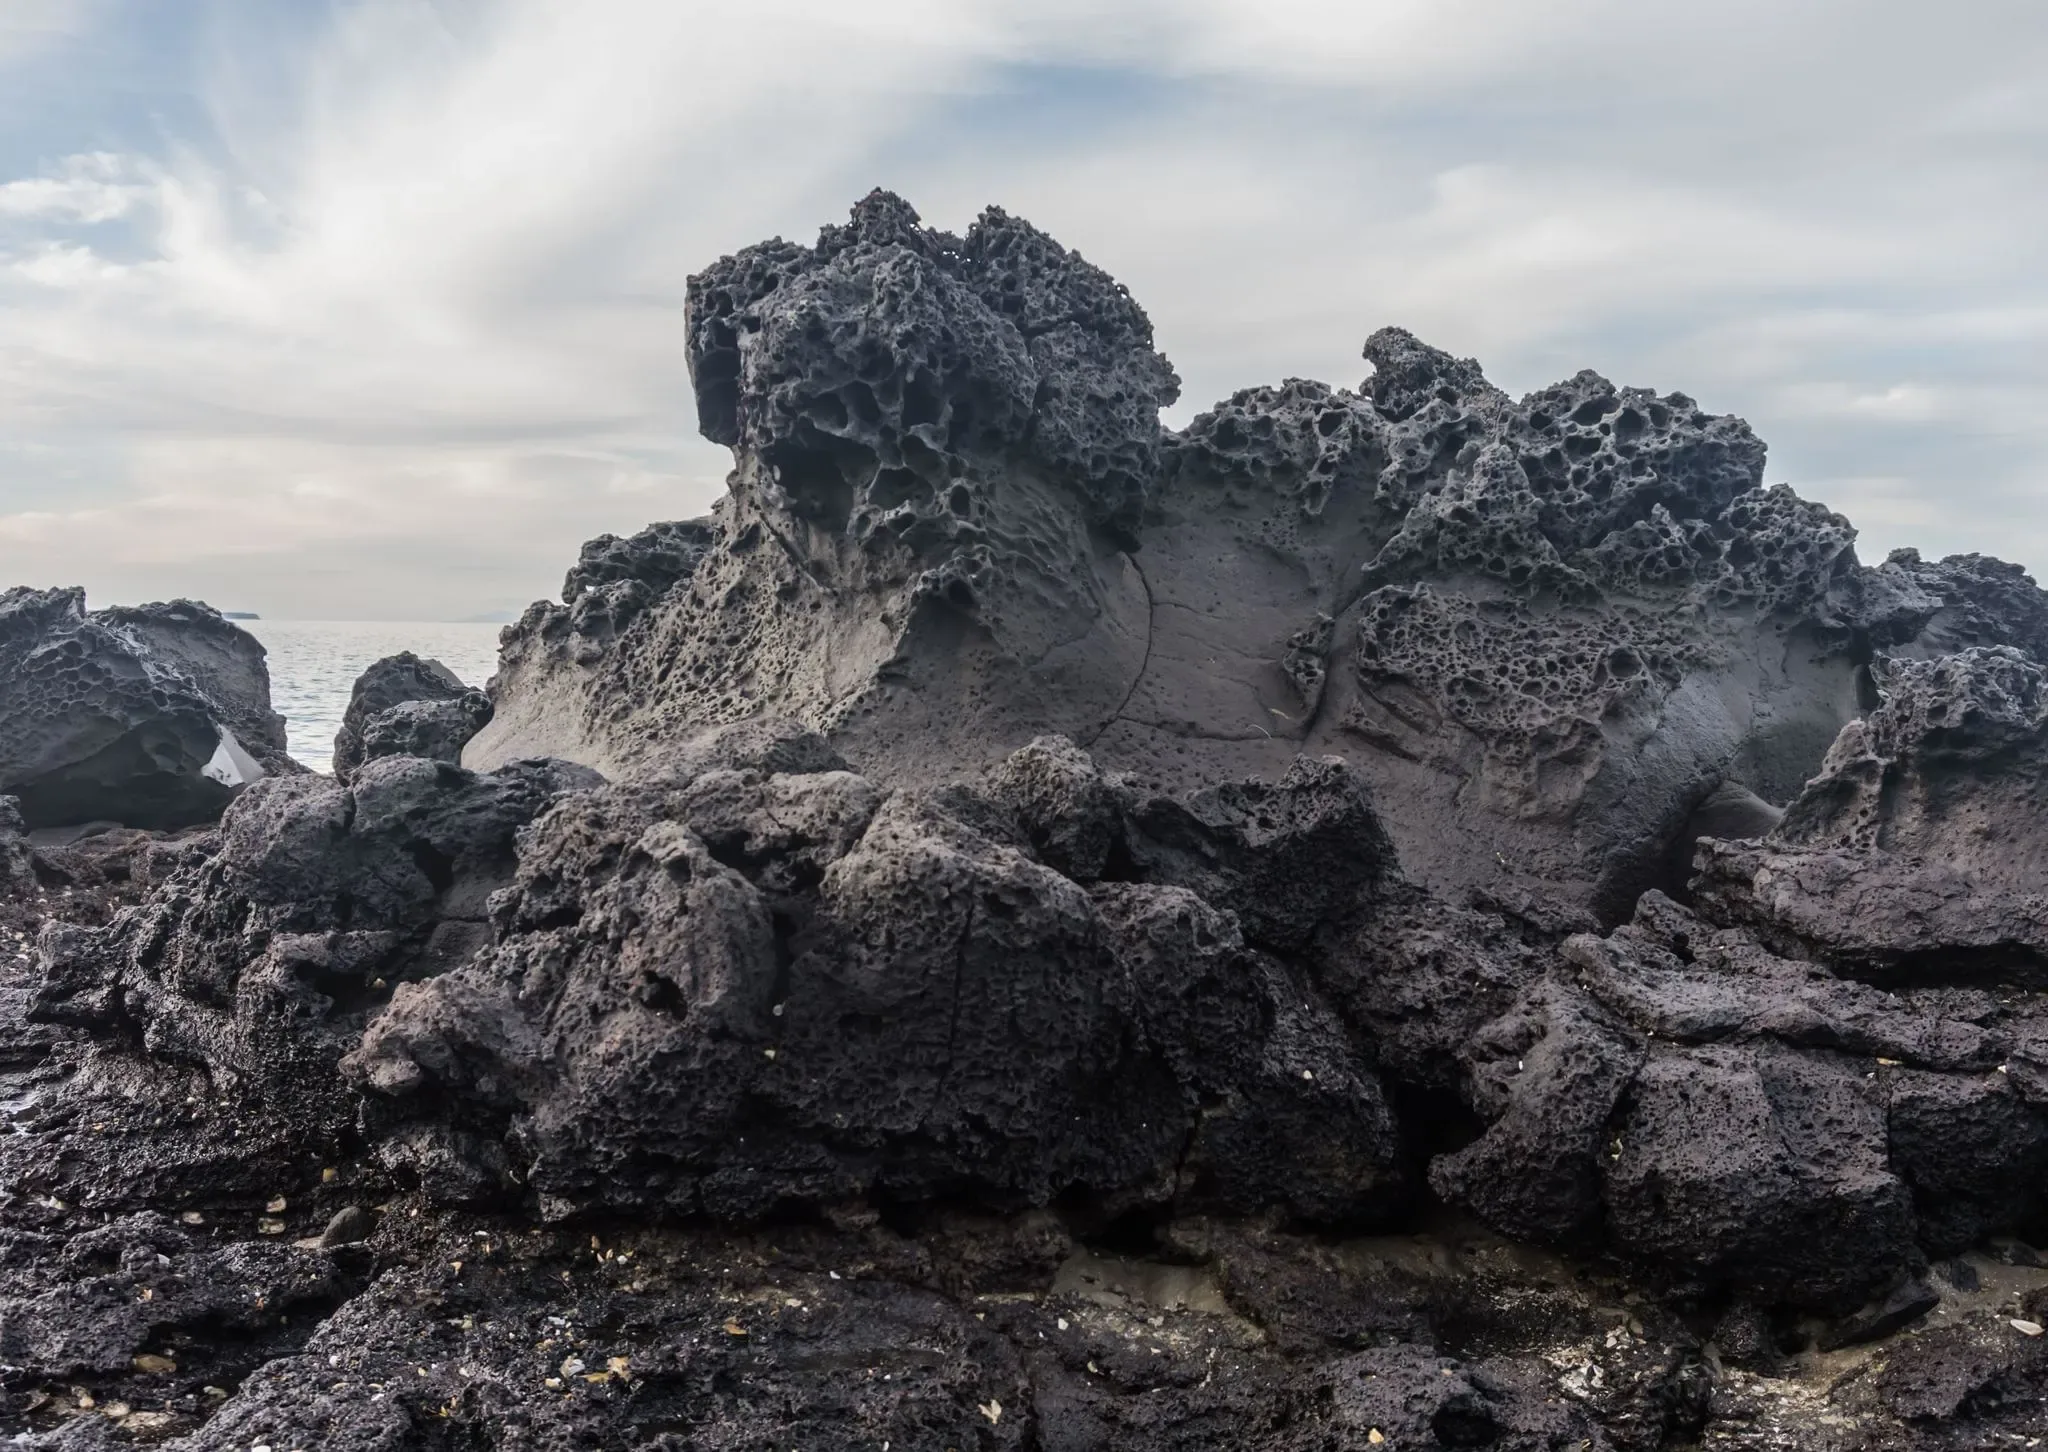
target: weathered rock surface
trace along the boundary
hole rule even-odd
[[[1240,804],[1177,820],[1170,850],[1147,833],[1156,805],[1112,801],[1110,827],[1133,862],[1172,850],[1171,866],[1136,880],[1083,885],[1037,859],[1021,821],[988,797],[964,788],[882,790],[847,770],[764,771],[759,732],[743,728],[711,738],[684,770],[563,799],[524,838],[517,884],[492,901],[497,945],[458,970],[401,989],[350,1060],[350,1072],[399,1116],[393,1153],[428,1142],[420,1183],[436,1195],[449,1130],[475,1131],[485,1104],[504,1114],[502,1131],[455,1180],[457,1199],[500,1170],[507,1190],[529,1186],[551,1216],[594,1210],[755,1217],[787,1204],[963,1198],[1016,1210],[1082,1194],[1109,1204],[1212,1204],[1341,1225],[1381,1223],[1403,1203],[1403,1160],[1392,1112],[1342,1024],[1303,980],[1256,950],[1261,916],[1220,904],[1294,908],[1281,886],[1356,897],[1376,880],[1349,848],[1387,849],[1358,788],[1310,768]],[[1025,753],[1093,769],[1064,743],[1044,742]],[[812,765],[828,765],[823,740],[811,739]]]
[[[35,887],[33,867],[27,836],[27,827],[20,811],[18,800],[11,797],[0,797],[0,899],[15,900]]]
[[[2048,986],[2048,868],[2041,852],[2048,771],[2048,680],[2040,663],[2010,647],[1970,648],[1944,658],[1881,662],[1884,697],[1866,717],[1848,725],[1778,827],[1760,841],[1705,843],[1696,890],[1703,909],[1718,921],[1745,924],[1788,953],[1811,956],[1873,982]]]
[[[2048,1161],[2048,1101],[2011,1069],[2037,1050],[2048,1027],[2048,996],[2029,993],[1890,992],[1771,954],[1742,929],[1716,929],[1653,893],[1630,924],[1604,939],[1582,934],[1565,942],[1558,967],[1511,1010],[1474,1037],[1464,1055],[1472,1106],[1493,1122],[1477,1141],[1433,1166],[1436,1187],[1510,1235],[1561,1243],[1596,1239],[1672,1273],[1727,1286],[1750,1300],[1842,1310],[1899,1282],[1918,1265],[2010,1232],[2038,1235],[2044,1223],[2038,1180]]]
[[[214,819],[242,786],[267,774],[296,772],[285,750],[284,721],[271,710],[264,648],[250,635],[205,606],[186,601],[87,612],[82,589],[38,591],[18,587],[0,595],[0,791],[19,797],[21,813],[32,828],[112,820],[138,828],[176,828]]]
[[[1617,920],[1645,887],[1679,887],[1701,805],[1733,788],[1782,806],[1869,695],[1872,650],[1934,655],[1969,645],[2044,646],[2048,599],[2013,567],[1971,556],[1932,565],[1904,553],[1871,570],[1857,563],[1848,521],[1763,480],[1764,446],[1740,420],[1588,372],[1514,402],[1478,369],[1390,328],[1366,343],[1372,375],[1357,392],[1301,381],[1240,392],[1177,434],[1161,434],[1155,411],[1177,388],[1142,312],[1108,277],[1016,219],[992,210],[962,239],[924,228],[901,200],[878,192],[811,248],[771,242],[719,262],[691,284],[690,353],[703,433],[735,450],[730,492],[713,518],[592,545],[558,605],[539,605],[509,633],[494,722],[470,749],[472,766],[544,750],[618,773],[689,730],[767,713],[818,728],[881,784],[972,774],[1042,733],[1068,736],[1104,764],[1174,792],[1283,771],[1295,754],[1343,754],[1369,774],[1409,873],[1438,888],[1570,896]]]
[[[372,663],[355,682],[334,747],[333,774],[346,784],[367,761],[388,756],[410,756],[459,764],[463,747],[492,717],[492,705],[486,693],[466,687],[445,665],[407,651]]]
[[[1373,334],[1365,386],[1250,389],[1170,435],[1156,417],[1177,386],[1138,307],[1102,272],[1000,211],[951,238],[879,193],[812,247],[766,243],[693,280],[688,337],[701,427],[736,450],[730,493],[714,516],[592,542],[551,602],[508,631],[492,700],[413,656],[381,662],[359,683],[331,777],[260,781],[207,833],[25,832],[0,810],[0,930],[37,935],[33,964],[0,950],[0,1431],[33,1448],[701,1449],[842,1446],[1066,1452],[1390,1448],[1789,1452],[2025,1445],[2048,1411],[2048,1133],[2047,598],[2017,569],[1977,557],[1858,564],[1846,521],[1762,481],[1763,447],[1740,421],[1587,373],[1518,402],[1399,329]],[[233,679],[189,649],[184,678]]]
[[[190,1066],[216,1095],[289,1106],[310,1125],[330,1126],[351,1112],[339,1098],[334,1064],[406,979],[441,974],[466,959],[486,941],[489,895],[513,876],[514,834],[560,792],[592,787],[599,779],[586,769],[553,762],[516,763],[488,776],[416,757],[367,762],[348,783],[310,774],[261,782],[233,804],[222,822],[219,847],[104,928],[49,925],[39,941],[42,979],[29,1018],[132,1041],[160,1063]]]

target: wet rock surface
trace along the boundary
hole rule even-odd
[[[109,819],[142,829],[174,829],[212,820],[243,786],[266,775],[297,772],[286,753],[283,719],[271,710],[264,648],[252,636],[204,605],[183,601],[87,612],[84,591],[15,589],[0,594],[0,791],[18,797],[20,813],[31,827],[64,827]]]
[[[2026,1445],[2048,1422],[2048,943],[2040,785],[2048,771],[2047,596],[1996,560],[1857,562],[1847,521],[1763,480],[1763,447],[1740,421],[1587,373],[1518,402],[1398,328],[1373,334],[1358,391],[1299,381],[1239,393],[1176,434],[1157,427],[1177,384],[1138,305],[1098,268],[998,210],[955,238],[879,193],[812,246],[764,243],[693,279],[688,336],[701,427],[736,453],[717,514],[597,541],[515,628],[488,697],[414,656],[379,662],[358,686],[331,777],[270,777],[196,831],[37,830],[0,802],[0,1431],[33,1448],[932,1449],[1936,1449]]]

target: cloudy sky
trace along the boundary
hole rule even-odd
[[[1239,387],[1296,374],[1355,384],[1365,335],[1399,322],[1522,393],[1586,366],[1746,416],[1772,445],[1771,475],[1852,515],[1870,560],[1896,545],[1998,553],[2048,572],[2048,8],[2017,0],[927,0],[0,0],[0,583],[84,583],[100,603],[187,594],[280,618],[448,619],[513,608],[554,590],[580,539],[701,512],[721,488],[727,457],[695,436],[680,342],[684,278],[707,260],[773,234],[805,238],[877,184],[953,229],[997,201],[1109,268],[1140,297],[1188,387],[1176,420]]]

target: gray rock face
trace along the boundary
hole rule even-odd
[[[2008,981],[2048,986],[2048,874],[2037,846],[2043,831],[2044,772],[2048,772],[2048,702],[2043,666],[2011,647],[1969,648],[1949,657],[1881,662],[1882,701],[1867,717],[1847,725],[1778,828],[1760,841],[1703,844],[1695,893],[1715,920],[1747,925],[1784,951],[1813,956],[1877,981]]]
[[[906,203],[878,192],[810,249],[772,242],[722,261],[691,281],[688,343],[702,431],[734,447],[739,465],[716,518],[696,527],[703,551],[685,573],[583,589],[569,605],[536,607],[509,633],[495,699],[499,718],[470,748],[472,766],[544,749],[616,773],[695,730],[759,715],[797,717],[845,744],[926,741],[920,769],[992,764],[1041,733],[1093,737],[1127,691],[1150,633],[1142,580],[1125,552],[1162,459],[1158,411],[1178,390],[1142,311],[1108,276],[1021,221],[991,209],[963,239],[922,228]],[[1027,662],[1039,686],[1030,700],[1004,681]],[[891,781],[894,763],[869,750],[862,766]],[[1107,670],[1097,632],[1113,634]]]
[[[365,762],[382,756],[407,755],[459,764],[462,747],[491,719],[492,707],[485,693],[469,689],[446,666],[408,651],[372,663],[355,682],[334,747],[333,768],[336,779],[346,784]]]
[[[976,516],[970,472],[978,455],[1023,455],[1077,490],[1095,517],[1134,525],[1158,462],[1158,409],[1178,396],[1178,380],[1153,348],[1149,319],[1117,282],[1022,221],[991,207],[963,239],[926,229],[903,200],[877,191],[856,207],[846,227],[827,228],[810,251],[775,242],[723,260],[690,281],[689,347],[701,429],[709,439],[762,458],[798,513],[830,522],[863,539],[878,531],[901,538],[971,539]]]
[[[257,640],[204,605],[186,601],[87,612],[82,589],[39,591],[17,588],[0,595],[0,792],[16,795],[28,825],[47,828],[108,819],[143,828],[173,828],[213,819],[244,785],[266,774],[298,771],[285,752],[284,723],[270,708],[265,652]]]
[[[1298,380],[1239,393],[1173,435],[1155,417],[1176,387],[1140,309],[1103,274],[1016,219],[991,211],[963,240],[923,228],[901,200],[877,193],[811,248],[771,242],[724,260],[692,281],[689,343],[702,431],[735,450],[730,492],[712,519],[592,546],[561,606],[539,606],[508,634],[495,721],[469,749],[472,766],[546,750],[616,774],[696,729],[762,714],[803,720],[884,785],[974,774],[1040,735],[1060,734],[1157,791],[1185,793],[1228,780],[1277,777],[1296,754],[1344,756],[1369,777],[1409,874],[1451,892],[1566,896],[1618,921],[1641,889],[1682,883],[1698,809],[1718,792],[1783,805],[1872,696],[1871,652],[1936,656],[1969,644],[2041,647],[2048,602],[2022,573],[1981,558],[1860,566],[1847,520],[1763,480],[1764,446],[1740,420],[1708,413],[1687,396],[1620,387],[1589,371],[1516,402],[1488,383],[1477,365],[1385,328],[1365,344],[1373,372],[1357,392]]]
[[[33,875],[26,838],[27,828],[16,798],[0,796],[0,895],[12,897],[26,891],[32,886]]]

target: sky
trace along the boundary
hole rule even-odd
[[[1900,544],[2048,566],[2048,6],[2033,0],[1375,0],[335,0],[0,0],[0,584],[84,584],[96,603],[188,596],[278,619],[466,619],[554,594],[582,539],[703,513],[722,490],[730,456],[697,436],[682,344],[685,279],[710,260],[776,234],[808,241],[875,185],[904,194],[930,223],[961,231],[991,202],[1030,219],[1128,284],[1186,383],[1174,425],[1239,388],[1295,375],[1357,385],[1363,338],[1390,322],[1484,366],[1517,395],[1587,368],[1746,417],[1771,447],[1770,476],[1851,516],[1867,561]]]

